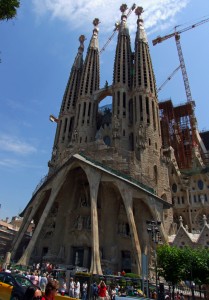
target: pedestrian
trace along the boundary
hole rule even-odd
[[[39,284],[42,291],[43,292],[45,292],[45,289],[48,281],[46,275],[46,273],[44,273],[40,278],[40,283]]]
[[[29,286],[26,290],[25,294],[24,295],[23,300],[44,300],[43,296],[42,298],[42,293],[40,289],[37,287],[33,286]]]
[[[79,299],[80,295],[80,283],[77,278],[75,282],[75,287],[74,294],[75,298]]]
[[[96,283],[97,282],[94,282],[92,288],[92,290],[93,300],[96,300],[98,296],[98,287]]]
[[[107,289],[106,285],[104,281],[101,281],[99,285],[98,286],[98,296],[100,300],[105,300],[105,299],[107,295]]]
[[[180,293],[180,300],[184,300],[184,296],[183,293]]]
[[[49,281],[46,286],[45,290],[45,294],[43,298],[45,300],[55,300],[55,296],[57,293],[58,286],[57,281],[53,280],[54,281]]]
[[[88,286],[87,281],[85,281],[82,286],[82,300],[86,300],[87,298],[87,288]]]
[[[70,278],[69,287],[69,295],[70,297],[74,298],[75,283],[72,277]]]
[[[111,290],[111,300],[115,300],[116,294],[117,292],[115,286],[113,286]]]
[[[62,279],[60,282],[60,289],[59,290],[62,296],[64,296],[66,293],[67,286],[66,285],[66,280],[67,279],[63,278]]]

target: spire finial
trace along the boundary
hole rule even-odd
[[[181,215],[179,218],[180,227],[183,227],[183,219]]]
[[[135,9],[135,13],[138,17],[139,18],[143,12],[143,7],[138,7]]]
[[[96,28],[100,22],[98,18],[96,18],[93,20],[93,24]]]
[[[80,35],[79,40],[80,44],[79,48],[78,48],[80,52],[83,52],[84,50],[84,42],[86,39],[84,35]]]
[[[124,13],[128,8],[127,4],[122,4],[120,7],[120,11],[121,11],[123,15]]]
[[[98,26],[100,22],[98,18],[96,18],[93,20],[94,29],[93,30],[93,34],[95,38],[98,34],[99,30]]]
[[[203,215],[203,224],[204,226],[207,225],[207,219],[206,215]]]
[[[84,35],[80,35],[79,40],[79,41],[82,45],[86,39]]]

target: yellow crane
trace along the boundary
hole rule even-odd
[[[164,37],[159,36],[155,39],[152,42],[154,46],[157,44],[162,42],[172,37],[175,37],[175,40],[177,48],[180,64],[181,69],[184,83],[186,94],[187,100],[188,102],[192,102],[192,97],[189,82],[188,78],[185,64],[182,50],[180,40],[180,34],[184,32],[194,28],[203,24],[209,21],[209,17],[205,19],[200,21],[194,24],[177,31],[177,27],[176,25],[175,30],[173,33],[163,36]]]

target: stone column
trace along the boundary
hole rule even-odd
[[[85,167],[85,169],[89,183],[90,190],[91,204],[91,221],[92,241],[92,252],[91,263],[90,272],[93,274],[98,274],[102,275],[99,247],[99,233],[98,222],[97,203],[97,199],[99,186],[101,177],[101,173],[100,173],[93,168],[87,167]]]
[[[22,240],[22,239],[30,224],[33,219],[36,212],[45,195],[45,191],[40,194],[42,195],[38,194],[38,200],[36,196],[33,200],[33,204],[30,205],[32,206],[29,206],[24,216],[22,224],[18,232],[13,241],[11,251],[11,257],[13,258]]]
[[[117,183],[118,187],[122,196],[126,211],[131,233],[132,244],[134,251],[134,257],[136,261],[137,269],[138,274],[141,274],[141,247],[139,241],[137,230],[134,218],[133,211],[133,204],[132,191],[130,187],[124,183],[120,182]]]
[[[64,171],[61,171],[58,176],[54,178],[53,184],[53,188],[52,188],[50,197],[44,209],[40,219],[36,227],[33,235],[25,251],[22,256],[18,262],[18,264],[24,265],[28,265],[29,261],[31,255],[38,238],[38,237],[46,219],[58,194],[64,180],[65,180]]]

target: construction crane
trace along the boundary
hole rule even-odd
[[[168,39],[174,36],[177,48],[182,74],[185,88],[187,100],[188,102],[192,102],[191,90],[190,89],[189,82],[186,70],[186,68],[183,56],[180,40],[180,34],[184,32],[194,28],[203,24],[209,21],[209,18],[207,18],[192,25],[177,31],[176,32],[177,25],[175,28],[175,32],[171,33],[171,34],[160,37],[160,36],[153,40],[152,42],[154,46],[159,43],[163,42],[163,41]]]
[[[119,28],[120,24],[121,23],[115,23],[115,29],[114,29],[112,34],[108,39],[104,46],[101,48],[100,53],[100,54],[104,51],[105,51],[106,48],[109,44],[115,35]],[[127,14],[127,18],[129,17],[132,12],[136,7],[136,6],[135,2],[129,10]]]
[[[166,85],[169,80],[171,80],[171,79],[175,74],[181,67],[180,64],[171,74],[170,76],[169,74],[169,76],[161,85],[157,90],[157,92],[160,92],[165,85]]]

